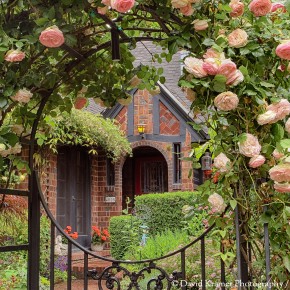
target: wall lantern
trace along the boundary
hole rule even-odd
[[[138,132],[142,138],[144,138],[145,128],[145,124],[138,124],[137,127]]]
[[[203,171],[208,170],[212,170],[212,159],[209,152],[205,152],[205,154],[201,159],[201,168]]]
[[[112,60],[115,61],[119,61],[120,59],[120,45],[119,36],[119,32],[117,28],[112,28],[111,31],[111,42],[112,56]]]

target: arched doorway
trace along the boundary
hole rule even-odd
[[[136,147],[138,148],[133,149],[133,157],[128,157],[125,162],[122,170],[122,174],[123,180],[122,179],[123,205],[123,209],[127,207],[126,201],[131,200],[130,205],[132,207],[135,196],[149,193],[153,193],[168,192],[168,165],[164,157],[161,152],[154,148],[149,146]]]

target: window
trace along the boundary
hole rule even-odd
[[[114,164],[110,158],[107,158],[107,186],[114,186],[115,184],[115,168]]]
[[[179,143],[174,143],[173,146],[173,174],[174,174],[173,178],[173,182],[176,183],[181,183],[181,144]]]

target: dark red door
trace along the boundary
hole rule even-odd
[[[88,248],[90,244],[90,177],[89,156],[81,147],[62,147],[58,149],[57,172],[57,220],[64,229],[67,225],[71,226],[73,231],[77,231],[79,235],[78,242]]]
[[[164,192],[168,191],[168,173],[167,166],[166,162],[163,157],[140,157],[136,158],[135,169],[136,167],[135,190],[135,195],[138,195],[146,193],[157,193]]]

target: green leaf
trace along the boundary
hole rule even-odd
[[[8,133],[4,135],[4,136],[12,147],[15,146],[15,145],[19,140],[18,136],[16,134],[12,133]]]
[[[225,76],[221,75],[216,75],[212,82],[213,82],[213,88],[216,92],[220,92],[220,93],[225,91],[226,87],[226,80],[227,80]]]
[[[0,97],[0,108],[4,108],[7,104],[8,102],[6,98]]]
[[[234,200],[230,200],[230,205],[234,211],[234,209],[235,209],[237,205],[237,201],[233,199]]]
[[[35,20],[34,20],[37,25],[40,26],[44,26],[44,24],[45,24],[50,20],[47,18],[41,17],[43,18],[39,18]]]
[[[283,126],[277,123],[275,123],[272,128],[272,133],[276,142],[280,141],[284,136],[284,131],[285,133]]]
[[[206,46],[211,46],[215,44],[214,40],[209,38],[207,38],[201,43],[204,44]]]
[[[284,256],[283,259],[283,263],[285,267],[286,267],[289,272],[290,272],[290,258],[287,254],[287,256]]]
[[[171,55],[175,54],[178,50],[178,45],[176,41],[175,41],[171,43],[170,42],[168,49]]]
[[[274,84],[262,81],[260,82],[261,86],[268,88],[272,87],[276,87],[275,86]]]
[[[280,145],[283,146],[281,147],[285,149],[290,148],[290,139],[284,139],[280,141]]]

